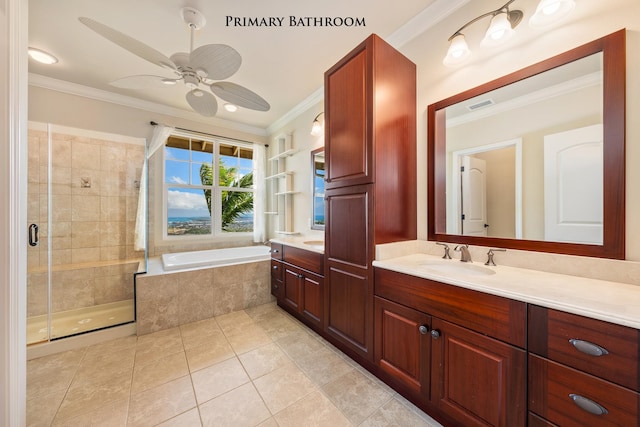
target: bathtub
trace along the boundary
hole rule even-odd
[[[169,271],[195,268],[200,267],[233,265],[243,263],[267,260],[270,260],[270,247],[262,245],[253,246],[229,248],[164,254],[161,257],[164,270]]]

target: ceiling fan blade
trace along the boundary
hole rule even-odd
[[[212,92],[224,100],[242,107],[259,111],[268,111],[270,107],[269,103],[261,97],[252,91],[241,86],[230,82],[218,82],[210,85]]]
[[[210,117],[214,116],[217,112],[217,102],[214,96],[207,92],[203,91],[199,89],[195,89],[187,93],[186,99],[189,104],[195,111],[203,116]]]
[[[152,63],[173,71],[177,71],[175,64],[168,58],[160,52],[137,40],[90,18],[84,17],[79,17],[80,22],[107,39],[134,54]]]
[[[159,76],[149,75],[136,75],[121,78],[111,82],[110,85],[121,88],[130,89],[155,89],[175,85],[180,79],[167,78]]]
[[[242,62],[242,58],[238,52],[230,46],[222,44],[209,44],[198,47],[190,53],[190,64],[194,70],[200,69],[205,70],[207,79],[220,80],[226,79],[234,74],[239,69]]]

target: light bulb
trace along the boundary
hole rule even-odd
[[[515,32],[512,28],[508,18],[508,12],[501,12],[492,17],[489,27],[481,43],[482,46],[495,46],[508,40]]]
[[[536,9],[536,11],[529,21],[529,25],[534,28],[542,28],[553,24],[560,21],[569,15],[575,6],[575,0],[541,0]]]
[[[449,66],[453,66],[461,63],[465,61],[469,57],[471,53],[466,42],[465,38],[463,34],[456,34],[451,40],[450,46],[446,55],[443,61],[444,65]]]

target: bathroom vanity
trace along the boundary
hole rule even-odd
[[[318,248],[320,242],[313,241],[314,244],[307,244],[302,240],[293,238],[283,239],[271,243],[271,293],[277,300],[279,305],[286,309],[316,331],[321,331],[323,326],[324,256],[323,251]]]
[[[505,266],[487,267],[477,263],[471,265],[426,254],[412,254],[374,262],[375,272],[376,315],[375,334],[376,362],[382,378],[433,416],[444,415],[443,423],[451,422],[466,426],[637,426],[640,413],[640,310],[640,287],[631,285]]]

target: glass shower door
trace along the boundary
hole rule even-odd
[[[145,156],[144,140],[52,125],[40,125],[31,123],[29,130],[29,194],[28,225],[31,235],[28,252],[28,344],[51,340],[135,321],[134,276],[140,269],[146,253],[134,249],[134,227],[138,203],[140,175]]]
[[[49,199],[48,183],[49,179],[49,149],[47,127],[34,127],[30,126],[28,140],[27,224],[28,230],[27,263],[27,344],[32,344],[49,341],[50,326],[49,309],[50,294],[49,290],[48,233],[48,221]]]

